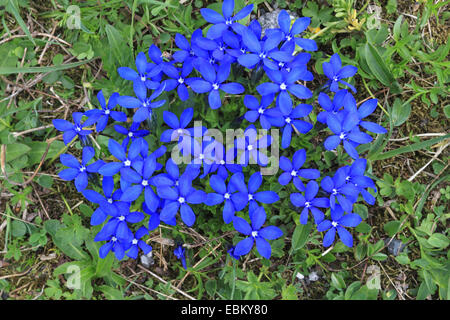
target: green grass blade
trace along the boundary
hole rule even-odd
[[[39,73],[50,72],[69,69],[77,67],[84,64],[88,63],[94,59],[90,59],[88,60],[87,60],[71,63],[64,64],[56,66],[36,67],[0,67],[0,75],[16,74],[21,73]]]
[[[12,14],[20,26],[21,28],[31,41],[35,44],[34,39],[33,39],[29,30],[26,24],[22,18],[21,18],[18,7],[16,1],[10,0],[9,1],[8,6],[6,7],[9,13],[10,12]]]
[[[383,153],[377,155],[372,158],[371,160],[382,160],[394,157],[400,154],[406,153],[409,152],[414,152],[426,148],[442,141],[446,139],[450,138],[450,134],[447,134],[447,135],[416,143],[402,147]]]

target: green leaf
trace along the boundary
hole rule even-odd
[[[25,144],[15,143],[14,144],[10,144],[6,145],[6,162],[10,162],[25,154],[28,154],[26,153],[32,149]]]
[[[440,233],[433,233],[427,241],[431,246],[442,249],[445,249],[450,243],[449,238],[444,235]]]
[[[380,253],[377,253],[370,257],[373,259],[379,261],[383,261],[387,259],[387,255],[379,252]]]
[[[409,117],[411,112],[411,105],[408,103],[402,103],[400,99],[396,98],[394,102],[391,114],[392,119],[394,126],[399,126],[405,122]]]
[[[24,32],[30,40],[31,41],[36,45],[36,44],[26,24],[20,15],[18,6],[17,1],[9,0],[6,7],[7,11],[9,11],[14,17]]]
[[[375,47],[370,43],[366,43],[365,48],[365,56],[367,65],[375,77],[383,84],[390,87],[393,93],[397,93],[401,92],[401,88],[386,65],[383,59],[380,55]]]
[[[297,290],[293,285],[289,285],[289,286],[283,288],[282,291],[282,300],[298,300],[298,295]]]
[[[308,224],[304,225],[297,225],[295,229],[292,238],[292,252],[293,252],[302,248],[306,243],[308,239],[312,226],[309,222]]]
[[[347,286],[346,285],[342,276],[336,273],[332,273],[331,276],[331,282],[333,286],[337,289],[343,289]]]
[[[122,291],[107,285],[103,285],[97,288],[105,295],[106,299],[111,300],[124,300],[124,297]]]
[[[11,224],[11,233],[13,237],[22,237],[26,234],[27,230],[27,228],[24,222],[16,220],[13,220]]]
[[[409,152],[414,152],[418,150],[424,149],[440,142],[445,139],[446,139],[450,138],[450,134],[447,134],[447,135],[435,138],[420,142],[409,145],[395,149],[391,150],[387,152],[375,155],[371,160],[382,160],[394,157],[401,154]]]

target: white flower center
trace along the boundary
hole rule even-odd
[[[285,120],[286,123],[290,124],[291,122],[291,118],[289,117],[288,116]]]
[[[289,34],[287,37],[286,35],[286,40],[289,41],[293,40],[292,39],[292,38]]]
[[[334,76],[332,79],[334,80],[332,81],[338,81],[339,80],[338,76]]]
[[[336,228],[338,224],[337,222],[333,221],[332,224],[332,226]]]
[[[338,192],[337,189],[332,189],[333,196],[334,194],[335,196]]]
[[[220,164],[223,165],[225,165],[225,161],[222,159],[221,161],[220,159]]]
[[[286,90],[287,86],[285,83],[281,83],[280,85],[280,89],[282,90]]]
[[[249,201],[253,200],[253,195],[252,194],[248,194],[248,199]]]
[[[182,204],[186,201],[185,200],[183,197],[179,197],[178,200],[179,203]]]
[[[266,59],[266,54],[267,53],[263,52],[259,54],[259,57],[264,59],[265,57]]]
[[[147,76],[143,75],[140,77],[141,81],[146,81],[146,77]]]
[[[116,242],[117,240],[117,238],[113,236],[111,239],[111,241]]]
[[[125,164],[123,165],[127,167],[131,166],[131,161],[127,159],[123,162]]]
[[[104,113],[107,115],[108,115],[110,114],[110,110],[108,108],[107,111],[106,109]]]
[[[232,25],[232,19],[230,18],[226,20],[226,25]]]
[[[252,231],[251,236],[252,234],[252,237],[256,238],[258,235],[258,231]]]
[[[146,180],[142,180],[141,184],[143,185],[141,186],[147,186],[148,185],[148,181]]]
[[[224,196],[225,199],[230,199],[230,194],[229,193],[225,193]]]
[[[76,126],[75,130],[78,132],[82,131],[80,130],[82,129],[78,126]]]
[[[108,198],[107,201],[108,203],[112,204],[113,203],[113,199],[112,198]]]
[[[246,148],[250,151],[253,149],[253,145],[250,145]]]
[[[180,84],[183,84],[184,82],[184,80],[181,76],[178,80],[179,85]]]
[[[286,68],[286,71],[289,72],[291,71],[291,68],[287,67],[289,68]]]
[[[305,202],[305,207],[309,208],[311,206],[310,202]]]
[[[264,110],[261,106],[258,110],[259,115],[260,114],[263,114],[264,112]]]
[[[219,85],[216,83],[215,82],[212,86],[214,90],[218,90],[219,89]]]
[[[129,138],[133,137],[133,132],[129,132],[128,135],[128,137],[131,137]]]
[[[293,170],[291,172],[291,176],[295,176],[293,177],[297,176],[297,171]]]
[[[118,218],[120,221],[124,221],[125,219],[125,217],[123,215]]]
[[[81,171],[79,172],[83,172],[87,169],[86,168],[85,166],[81,166],[79,170]]]
[[[340,139],[342,140],[346,138],[346,134],[343,132],[341,132],[341,134],[339,136]]]
[[[285,62],[279,62],[278,66],[282,68],[282,66],[283,68],[285,64],[283,63]]]
[[[199,157],[199,159],[203,160],[205,158],[204,154],[200,154]]]
[[[139,242],[138,241],[137,239],[133,239],[132,242],[133,245],[135,245]]]
[[[179,185],[179,181],[177,179],[175,182],[175,186],[178,186]]]

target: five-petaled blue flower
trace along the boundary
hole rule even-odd
[[[322,232],[327,231],[323,239],[323,246],[328,247],[335,241],[336,230],[342,242],[348,247],[353,247],[353,238],[351,234],[345,227],[355,227],[360,224],[362,220],[360,216],[353,213],[349,213],[344,215],[344,210],[338,205],[333,209],[331,209],[331,220],[323,220],[317,227],[317,231]]]
[[[62,119],[54,119],[52,122],[55,128],[60,131],[63,131],[63,140],[66,146],[78,135],[83,144],[86,140],[87,135],[93,132],[90,130],[83,129],[92,125],[96,122],[96,118],[92,117],[81,123],[83,115],[83,113],[79,112],[74,112],[72,115],[74,122],[73,124],[66,120]]]
[[[351,77],[355,75],[357,71],[357,67],[349,65],[342,67],[342,63],[339,55],[336,53],[331,56],[330,62],[323,62],[322,66],[324,73],[329,79],[326,85],[332,92],[337,92],[339,88],[339,83],[340,83],[350,88],[352,91],[356,93],[356,90],[354,86],[341,79],[343,79]]]
[[[309,181],[306,187],[304,196],[300,193],[291,193],[290,198],[292,204],[297,207],[304,207],[300,215],[300,224],[307,224],[308,217],[308,213],[311,212],[314,218],[316,224],[320,223],[324,218],[324,214],[319,208],[329,208],[329,198],[315,198],[319,190],[319,186],[316,181]]]
[[[316,179],[320,177],[320,172],[316,169],[301,169],[306,160],[306,152],[303,148],[295,152],[292,159],[292,162],[287,158],[283,156],[280,157],[280,167],[284,172],[279,176],[278,181],[281,185],[285,185],[289,184],[292,179],[294,184],[299,191],[305,191],[305,188],[300,178],[309,179]]]
[[[60,159],[61,163],[69,168],[63,170],[59,172],[59,176],[61,179],[69,181],[74,180],[76,188],[78,192],[82,192],[88,185],[88,173],[94,173],[98,171],[104,164],[104,160],[98,160],[88,166],[88,162],[95,156],[95,150],[91,147],[87,146],[83,148],[81,164],[73,155],[67,154],[61,154]]]
[[[127,122],[127,117],[125,113],[120,111],[116,111],[112,110],[117,104],[117,99],[120,95],[116,92],[112,94],[108,102],[107,106],[102,90],[100,90],[97,95],[97,98],[100,104],[101,109],[94,109],[86,111],[84,115],[90,118],[92,117],[96,119],[96,131],[99,132],[103,131],[106,127],[108,123],[109,117],[112,117],[115,121],[122,122]]]
[[[238,217],[233,217],[233,225],[236,230],[248,237],[237,243],[234,250],[234,255],[239,256],[248,254],[253,247],[255,242],[257,250],[264,258],[269,259],[271,255],[271,246],[267,240],[274,240],[282,236],[283,232],[277,226],[268,226],[262,229],[262,227],[266,220],[266,213],[263,206],[254,209],[254,211],[251,217],[251,226],[245,219]]]

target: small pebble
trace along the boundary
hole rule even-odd
[[[397,256],[403,251],[406,246],[406,245],[401,242],[400,240],[394,239],[389,243],[388,248],[388,252],[393,255],[396,256]],[[384,240],[385,244],[386,244],[389,242],[390,238],[388,238]]]
[[[314,282],[318,280],[319,278],[318,274],[314,271],[310,273],[308,277],[308,279],[312,282]]]
[[[152,251],[151,251],[146,255],[142,255],[140,256],[140,260],[142,265],[147,268],[154,264],[154,259],[152,257]]]

